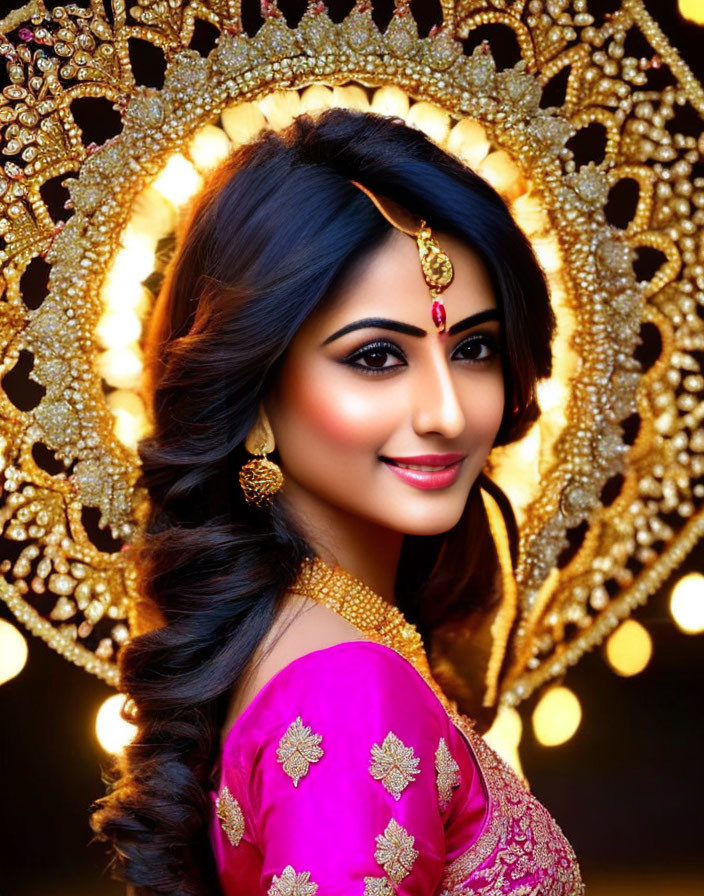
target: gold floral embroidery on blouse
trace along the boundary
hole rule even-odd
[[[419,773],[417,766],[419,761],[411,747],[407,747],[390,730],[381,745],[373,744],[371,752],[372,759],[369,768],[372,777],[381,781],[386,789],[397,801],[407,785],[412,782]]]
[[[376,837],[377,848],[375,852],[375,859],[383,868],[393,883],[398,883],[409,874],[419,853],[413,846],[415,838],[392,818],[383,833]]]
[[[461,782],[459,766],[451,754],[444,738],[440,737],[439,743],[435,755],[436,782],[440,806],[444,810],[451,800],[453,789],[459,786]]]
[[[216,803],[217,815],[220,821],[221,826],[229,841],[234,846],[238,846],[244,832],[244,817],[239,803],[225,785],[217,798]]]
[[[381,878],[365,877],[364,879],[365,887],[363,896],[393,896],[394,892],[394,887],[390,880],[386,877]]]
[[[300,779],[307,774],[311,763],[318,762],[325,753],[319,745],[323,735],[311,733],[311,727],[302,725],[302,719],[299,715],[291,724],[280,740],[277,749],[277,759],[283,766],[284,771],[292,778],[294,786],[298,785]]]
[[[318,889],[318,885],[310,880],[310,872],[306,872],[296,873],[291,865],[287,865],[284,869],[280,877],[274,875],[272,879],[272,883],[267,892],[267,896],[314,896]]]
[[[469,848],[446,866],[441,885],[440,896],[490,896],[504,892],[529,896],[584,896],[584,889],[574,851],[557,824],[544,807],[530,793],[527,787],[474,729],[472,721],[457,711],[448,714],[472,748],[489,796],[489,816],[480,835]]]

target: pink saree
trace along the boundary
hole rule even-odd
[[[575,855],[552,817],[463,717],[461,728],[453,722],[430,687],[413,666],[392,648],[372,641],[351,641],[312,652],[283,667],[257,694],[228,733],[221,755],[218,793],[213,792],[210,836],[223,889],[227,896],[391,896],[500,896],[579,896],[583,891]]]

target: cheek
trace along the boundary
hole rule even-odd
[[[505,395],[503,377],[497,376],[483,383],[481,387],[472,389],[465,393],[464,411],[468,426],[478,437],[484,437],[491,441],[496,437],[503,416],[505,401]]]
[[[281,381],[280,402],[281,437],[288,441],[287,436],[307,439],[309,444],[322,443],[348,452],[375,445],[383,441],[384,435],[388,429],[388,415],[380,410],[378,394],[372,404],[363,387],[357,390],[350,388],[349,377],[331,375],[329,368],[324,372],[285,371]]]

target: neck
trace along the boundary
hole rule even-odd
[[[316,500],[308,493],[288,493],[287,506],[295,521],[313,549],[326,564],[332,567],[336,565],[350,573],[390,604],[395,605],[395,581],[403,540],[403,533],[394,531],[358,516]]]

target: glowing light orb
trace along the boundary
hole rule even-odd
[[[226,108],[221,114],[222,125],[231,142],[235,145],[243,145],[253,140],[266,125],[266,118],[259,106],[251,102],[242,102]]]
[[[535,737],[543,746],[555,746],[565,743],[574,735],[580,725],[582,714],[581,706],[578,697],[569,689],[562,686],[553,686],[546,691],[536,706],[532,717],[532,721]]]
[[[521,717],[514,707],[500,706],[496,718],[484,737],[489,744],[513,769],[518,775],[525,779],[518,750],[521,740],[523,727]]]
[[[256,100],[256,104],[274,130],[281,130],[289,125],[300,111],[300,99],[297,91],[283,90],[275,90]],[[223,117],[223,125],[227,131],[227,126]]]
[[[371,105],[371,110],[376,113],[390,116],[395,115],[405,119],[408,114],[410,104],[408,95],[400,88],[393,85],[389,85],[377,89],[374,93]]]
[[[526,186],[519,169],[512,157],[503,150],[497,150],[486,156],[479,165],[478,173],[487,180],[503,197],[511,202],[516,200],[522,193],[526,192]]]
[[[420,101],[411,106],[406,118],[407,124],[422,130],[433,140],[440,144],[446,140],[450,130],[450,117],[448,112],[435,104],[425,101]]]
[[[181,153],[175,153],[167,162],[164,168],[152,184],[153,188],[177,208],[183,205],[200,190],[203,182],[201,177],[191,163]]]
[[[136,451],[138,441],[147,432],[149,425],[146,411],[141,397],[131,390],[116,390],[107,396],[107,404],[112,412],[115,419],[114,431],[120,441]]]
[[[105,700],[97,712],[95,728],[98,741],[106,752],[114,754],[119,752],[132,740],[136,733],[137,727],[123,719],[120,714],[126,698],[123,694],[115,694]]]
[[[447,149],[454,154],[472,168],[478,168],[489,152],[491,145],[481,124],[473,120],[463,119],[452,128],[447,141]]]
[[[370,103],[366,93],[363,88],[357,85],[350,84],[350,85],[335,86],[333,90],[332,105],[337,107],[366,112],[370,110]]]
[[[141,333],[141,323],[137,315],[128,309],[116,309],[114,307],[104,313],[96,326],[95,333],[104,348],[123,348],[138,340]]]
[[[319,113],[331,107],[333,94],[330,88],[320,84],[314,84],[304,89],[301,95],[301,113],[309,113],[314,114]]]
[[[110,385],[123,389],[136,389],[140,383],[143,365],[139,352],[139,346],[119,346],[108,349],[98,356],[96,363],[97,368],[101,375]]]
[[[194,136],[189,145],[188,151],[191,159],[200,172],[206,172],[220,163],[228,156],[232,149],[232,145],[226,134],[221,128],[208,124],[201,128]]]
[[[652,656],[652,640],[647,630],[639,623],[631,619],[627,619],[612,633],[606,644],[606,655],[609,663],[616,673],[625,677],[636,675],[645,669]]]
[[[25,666],[28,653],[27,641],[20,631],[10,622],[0,619],[0,684],[3,684],[19,674]]]
[[[670,611],[678,627],[684,632],[690,634],[696,634],[704,631],[704,576],[700,573],[691,573],[682,577],[675,585],[672,591],[670,601]]]
[[[679,0],[679,13],[685,18],[697,24],[704,24],[704,0]]]

